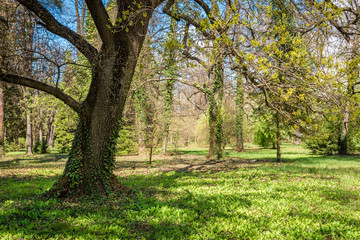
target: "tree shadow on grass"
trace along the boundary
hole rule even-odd
[[[253,227],[258,227],[257,232],[265,231],[272,227],[270,218],[260,212],[253,215],[243,215],[240,210],[246,211],[254,205],[254,200],[264,198],[262,191],[250,191],[242,194],[235,192],[220,191],[218,186],[223,187],[225,182],[236,177],[239,181],[235,183],[241,188],[242,183],[267,184],[262,180],[271,181],[279,181],[278,173],[300,178],[291,180],[298,181],[304,181],[299,174],[306,174],[305,178],[321,178],[320,174],[323,169],[289,164],[273,164],[261,165],[265,163],[272,163],[267,159],[261,160],[232,158],[218,161],[214,160],[201,160],[196,165],[196,160],[176,159],[172,170],[168,169],[161,173],[149,175],[136,175],[120,178],[120,181],[135,191],[136,196],[132,197],[119,194],[100,199],[39,199],[38,195],[51,186],[58,176],[49,178],[42,176],[36,176],[29,178],[0,178],[0,238],[21,239],[21,238],[40,239],[54,238],[63,239],[67,238],[92,239],[162,239],[167,238],[171,239],[192,238],[205,239],[213,234],[216,239],[246,239],[252,237],[238,232],[226,232],[220,227],[212,230],[212,225],[223,222],[228,223],[235,219],[240,223],[251,223]],[[322,187],[317,189],[324,199],[345,205],[358,200],[358,196],[352,191]],[[238,168],[254,168],[259,166],[259,171],[245,171],[236,176],[231,174],[225,176],[216,172],[232,171]],[[321,218],[325,213],[317,216],[307,213],[293,211],[288,213],[289,217],[302,217],[308,219]],[[359,221],[342,216],[347,225],[359,224]],[[330,230],[324,233],[324,238],[331,234],[339,235],[342,230]],[[285,185],[283,191],[302,191],[301,186],[297,186],[292,189]],[[342,173],[343,169],[331,169],[331,176]],[[268,199],[282,199],[279,194],[273,193]],[[204,186],[208,191],[196,191]],[[184,162],[190,166],[183,168]],[[260,238],[259,234],[251,238]],[[195,190],[186,191],[190,187]]]
[[[39,155],[25,156],[27,155],[21,156],[16,156],[15,158],[8,160],[0,161],[0,169],[3,168],[11,168],[16,167],[14,168],[19,168],[21,164],[36,164],[53,163],[57,163],[59,162],[66,161],[68,157],[67,155],[51,154],[48,154],[44,155]]]
[[[237,192],[221,192],[216,186],[223,186],[225,182],[234,178],[231,174],[226,176],[195,171],[174,171],[161,173],[156,175],[137,175],[119,178],[120,180],[135,191],[136,195],[132,197],[125,195],[111,195],[107,198],[87,199],[40,199],[36,196],[41,190],[35,189],[51,185],[56,177],[46,178],[37,176],[32,178],[12,178],[0,186],[0,191],[4,191],[7,186],[12,191],[13,195],[1,194],[0,211],[0,238],[21,239],[21,238],[40,239],[54,238],[61,239],[67,238],[92,239],[165,239],[185,239],[192,238],[205,239],[210,236],[214,236],[214,239],[244,239],[251,238],[250,232],[238,232],[234,226],[232,232],[219,225],[216,229],[212,226],[222,222],[228,224],[236,219],[237,223],[246,223],[258,228],[254,234],[258,234],[271,228],[273,219],[262,213],[244,215],[243,212],[254,206],[254,199],[278,199],[279,195],[274,194],[264,198],[262,191],[251,191],[241,194]],[[257,175],[245,172],[238,177],[240,188],[242,181],[254,181],[260,184],[263,177],[268,177],[269,181],[277,180],[275,174],[264,172]],[[322,219],[326,214],[313,214],[294,211],[289,212],[286,216],[290,218],[300,217],[311,220]],[[331,230],[317,233],[325,237],[332,234],[339,236],[341,230]],[[332,198],[332,188],[317,189],[324,193],[324,199]],[[346,195],[346,204],[352,200],[356,201],[355,196],[351,193],[338,192],[339,195]],[[360,224],[357,220],[350,218],[345,218],[346,224]],[[283,191],[301,191],[301,185],[294,189],[286,187]],[[32,181],[34,188],[27,187],[26,183]],[[202,187],[206,187],[209,191],[196,191]],[[342,201],[342,199],[335,198],[330,201]],[[262,235],[254,235],[252,238],[258,238]],[[285,232],[292,238],[291,232]],[[188,191],[189,186],[194,190]],[[2,183],[4,179],[0,179]]]
[[[173,175],[164,173],[165,174],[145,178],[140,176],[131,179],[132,185],[137,195],[132,197],[119,194],[100,199],[40,199],[37,195],[43,191],[44,186],[51,186],[55,178],[34,177],[25,179],[19,178],[0,179],[5,184],[0,184],[0,191],[8,193],[1,196],[0,205],[0,238],[7,236],[11,238],[30,238],[35,239],[58,238],[62,239],[67,238],[102,239],[114,238],[121,239],[134,239],[140,237],[147,239],[162,239],[166,238],[177,239],[186,238],[192,235],[201,234],[197,225],[206,225],[209,220],[229,219],[234,216],[246,218],[246,216],[242,216],[233,210],[239,207],[246,208],[251,206],[250,196],[244,197],[238,194],[222,194],[211,196],[200,194],[195,194],[187,191],[171,192],[166,187],[161,190],[155,189],[159,182],[163,182],[169,186],[180,186],[177,182],[180,178],[189,176],[190,173]],[[147,182],[146,189],[141,187],[143,181]],[[10,187],[13,193],[9,195],[6,187]],[[34,186],[29,188],[28,183]]]
[[[0,179],[0,206],[4,202],[9,200],[24,199],[42,194],[43,192],[48,190],[53,184],[59,176],[53,176],[49,177],[45,176],[34,176],[16,177],[12,176],[8,177],[3,177],[3,175]]]

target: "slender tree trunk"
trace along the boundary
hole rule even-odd
[[[244,107],[244,103],[243,84],[242,79],[239,75],[237,78],[236,98],[236,141],[236,152],[240,152],[244,151],[243,138],[243,123]]]
[[[49,138],[49,142],[48,146],[52,148],[54,148],[54,141],[55,137],[56,127],[57,126],[53,125],[52,126]]]
[[[54,114],[56,113],[51,113],[51,114],[48,120],[47,129],[48,130],[46,139],[47,141],[48,146],[52,148],[54,147],[54,139],[55,131],[55,127],[53,123],[54,123]]]
[[[348,127],[349,117],[350,113],[348,103],[345,108],[345,110],[344,117],[342,122],[340,135],[338,143],[339,147],[338,154],[340,155],[344,155],[348,154]]]
[[[81,16],[80,25],[80,35],[83,36],[84,36],[85,24],[86,7],[86,4],[84,0],[83,3]]]
[[[19,143],[19,132],[17,127],[16,127],[14,136],[15,140],[15,144],[18,145]],[[23,146],[20,146],[21,149]]]
[[[76,0],[74,1],[75,7],[76,19],[77,33],[79,34],[81,33],[81,29],[80,18],[81,20],[79,9],[79,5],[78,0]]]
[[[276,141],[277,157],[277,162],[281,162],[281,153],[280,144],[281,140],[280,127],[280,118],[278,113],[276,113]]]
[[[0,83],[0,157],[1,157],[6,154],[5,153],[4,145],[5,139],[5,123],[4,108],[5,110],[4,101],[4,96],[3,85],[4,84]],[[6,25],[3,21],[3,23],[0,23],[0,66],[6,66],[6,61],[3,59],[4,53],[8,48],[7,37],[8,24],[6,21]],[[0,16],[5,18],[3,19],[7,19],[8,16],[5,6],[2,10],[0,6]]]
[[[27,76],[32,76],[33,70],[32,72],[33,47],[34,27],[33,22],[33,18],[29,12],[22,6],[20,9],[20,15],[23,19],[23,24],[21,24],[21,29],[22,36],[20,41],[24,52],[22,52],[23,57],[22,64],[22,72]],[[26,143],[27,155],[33,155],[32,147],[33,149],[33,128],[32,121],[30,113],[31,113],[30,104],[30,99],[34,91],[26,88],[23,90],[24,98],[28,100],[25,104],[26,118]]]
[[[42,112],[42,107],[40,107],[39,112],[39,139],[42,143],[43,139],[43,127]]]
[[[37,128],[36,127],[36,123],[34,119],[32,119],[32,125],[31,123],[32,127],[32,142],[33,146],[35,144],[37,139],[36,132]]]
[[[164,101],[164,118],[163,141],[162,152],[165,156],[166,152],[168,139],[170,124],[172,116],[173,93],[173,91],[175,80],[171,79],[166,81],[166,93]],[[174,42],[176,42],[175,29],[175,19],[171,18],[171,31],[169,35],[170,47],[168,50],[169,54],[167,58],[167,66],[168,64],[167,74],[169,78],[176,78],[176,61],[175,46]]]
[[[153,167],[152,166],[152,161],[153,149],[153,145],[150,146],[149,161],[149,168]]]
[[[32,129],[32,127],[30,115],[29,110],[27,110],[26,115],[26,143],[27,155],[31,155],[33,154],[32,150],[33,146]]]
[[[4,100],[2,84],[0,84],[0,157],[4,155],[5,154],[4,143],[4,125]]]
[[[147,155],[146,142],[146,134],[145,136],[146,129],[146,125],[144,117],[144,112],[139,105],[140,104],[136,99],[134,102],[135,106],[135,122],[138,139],[138,155],[142,157],[146,156]]]

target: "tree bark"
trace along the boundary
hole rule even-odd
[[[138,138],[138,155],[142,157],[146,156],[147,154],[146,144],[145,133],[145,128],[142,123],[138,116],[136,116],[136,123]]]
[[[4,111],[4,100],[2,84],[0,84],[0,157],[2,157],[3,156],[5,152],[4,145]]]
[[[32,131],[32,143],[34,147],[34,143],[35,145],[37,139],[36,132],[37,129],[36,124],[34,118],[32,118],[32,124],[31,122],[32,128],[31,127]]]
[[[341,155],[347,155],[348,153],[348,127],[349,117],[350,113],[348,104],[346,104],[343,120],[341,125],[341,129],[338,143],[339,151],[338,149],[338,154]]]
[[[174,85],[176,76],[176,56],[174,42],[176,41],[175,30],[175,21],[172,17],[171,22],[171,30],[169,36],[170,46],[168,50],[167,65],[167,74],[170,79],[168,80],[166,82],[166,93],[164,101],[164,119],[163,140],[162,152],[164,155],[166,154],[168,138],[171,119],[172,117],[173,92]]]
[[[42,114],[43,116],[42,111],[42,107],[40,107],[39,112],[39,139],[42,143],[43,139],[43,121]]]
[[[54,113],[51,113],[51,114],[48,120],[47,129],[48,130],[46,139],[47,141],[47,145],[52,148],[54,147],[54,139],[55,131],[55,127],[53,123],[54,123]]]
[[[149,157],[149,168],[153,167],[152,166],[152,161],[153,151],[153,147],[151,144],[150,148]]]
[[[277,157],[277,162],[281,162],[281,154],[280,143],[281,139],[280,128],[280,118],[279,113],[276,113],[276,141]]]
[[[244,103],[243,84],[242,79],[239,75],[237,78],[236,97],[236,146],[236,152],[240,152],[244,151],[243,138],[243,123],[244,107]]]
[[[212,89],[208,92],[209,104],[209,112],[208,110],[209,116],[209,147],[208,158],[214,158],[218,159],[222,157],[222,115],[221,111],[222,107],[224,73],[223,62],[219,61],[215,67],[214,73],[210,75],[214,78]]]
[[[130,56],[130,42],[122,40],[123,42],[119,41],[118,51],[113,51],[105,52],[100,61],[92,68],[92,83],[87,97],[83,103],[79,113],[79,123],[71,151],[63,175],[49,192],[58,196],[65,196],[75,194],[106,194],[111,192],[119,187],[119,183],[113,173],[115,162],[115,147],[121,125],[120,124],[127,95],[135,68],[137,57],[140,52],[136,52],[136,56]],[[105,87],[94,88],[98,84]],[[124,61],[124,55],[128,55],[126,61]]]
[[[26,150],[27,148],[26,154],[28,155],[32,155],[33,153],[32,149],[33,147],[32,127],[30,115],[29,110],[27,110],[26,115]]]

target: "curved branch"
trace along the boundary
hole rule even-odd
[[[70,96],[61,91],[60,89],[46,84],[32,79],[15,75],[11,74],[0,73],[0,81],[24,86],[40,90],[52,95],[62,101],[76,112],[80,111],[81,104],[74,99]]]
[[[163,12],[173,18],[177,21],[184,20],[189,23],[200,30],[201,26],[200,22],[189,16],[185,14],[179,13],[177,13],[171,10],[172,6],[175,4],[175,0],[168,0],[168,1],[164,7],[163,10]]]
[[[193,87],[205,93],[208,91],[204,88],[200,86],[200,84],[185,79],[173,78],[160,78],[158,79],[150,79],[146,80],[143,82],[138,86],[137,87],[130,90],[132,92],[136,91],[148,83],[153,82],[160,82],[164,81],[171,80],[181,83],[185,85]]]
[[[19,4],[20,3],[28,9],[39,17],[43,22],[41,25],[43,25],[45,29],[67,40],[72,44],[88,59],[90,63],[93,63],[97,56],[97,50],[82,37],[70,29],[58,22],[52,14],[43,6],[36,0],[18,0]]]
[[[96,27],[101,39],[105,46],[110,47],[114,47],[115,42],[114,44],[115,39],[111,29],[113,28],[113,26],[110,20],[110,18],[101,0],[85,0],[87,6],[92,18],[93,18]]]

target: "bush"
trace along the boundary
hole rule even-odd
[[[137,140],[134,134],[133,127],[131,126],[127,127],[124,127],[119,133],[119,137],[117,141],[116,150],[116,155],[124,155],[134,153],[138,152],[137,151],[137,144],[136,140]]]
[[[26,146],[26,139],[23,137],[19,137],[18,139],[19,147],[21,148],[25,148]]]
[[[37,139],[34,146],[33,147],[33,152],[37,154],[44,154],[48,153],[48,145],[46,141],[45,140],[39,141],[41,140]]]
[[[331,155],[338,154],[340,146],[339,145],[339,134],[336,130],[332,131],[329,129],[323,129],[313,134],[315,135],[308,136],[306,140],[305,141],[305,147],[311,150],[313,154],[327,155]],[[355,145],[354,141],[350,138],[349,138],[347,143],[348,145],[348,152],[350,153],[355,151]]]
[[[4,142],[4,151],[7,152],[15,152],[20,150],[20,145],[15,143],[16,142],[8,142],[6,139]]]
[[[70,150],[71,149],[74,137],[75,134],[70,130],[66,131],[62,130],[57,130],[56,134],[55,143],[55,148],[59,149],[60,151],[60,153],[68,153]]]
[[[274,144],[276,140],[275,130],[274,126],[263,120],[264,121],[260,121],[256,124],[254,134],[254,143],[262,147],[268,147]]]

